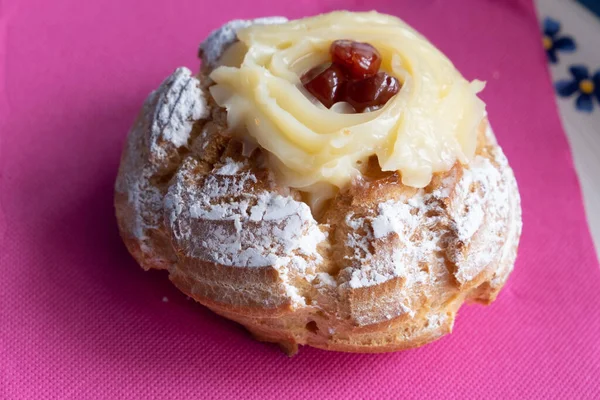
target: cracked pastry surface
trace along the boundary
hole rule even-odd
[[[236,41],[236,31],[253,25],[253,21],[233,21],[216,31],[201,45],[202,71],[195,77],[187,68],[179,68],[149,96],[128,136],[116,184],[115,205],[121,235],[130,252],[144,269],[168,269],[170,280],[183,292],[219,314],[243,324],[257,339],[279,343],[291,354],[302,344],[332,350],[360,352],[385,352],[423,345],[451,331],[457,310],[468,300],[487,304],[494,300],[513,268],[521,229],[520,199],[514,176],[486,118],[478,124],[474,137],[473,154],[469,162],[456,161],[446,170],[432,173],[429,183],[419,188],[405,185],[400,171],[383,171],[376,156],[365,158],[360,174],[354,177],[316,212],[310,209],[306,191],[284,184],[269,162],[269,152],[260,146],[252,146],[233,133],[227,111],[219,106],[208,89],[216,83],[208,77],[219,64],[220,55]],[[254,20],[255,24],[282,23],[284,18]]]

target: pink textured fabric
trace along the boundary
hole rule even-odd
[[[333,0],[178,2],[53,0],[2,0],[0,10],[0,398],[14,399],[69,398],[135,399],[150,398],[462,398],[600,398],[600,272],[590,239],[569,148],[557,114],[531,0],[373,1]],[[304,348],[290,360],[275,346],[254,342],[242,328],[185,299],[169,282],[165,273],[142,271],[128,255],[118,236],[112,205],[113,185],[124,138],[146,95],[180,64],[197,70],[196,47],[208,32],[228,20],[268,15],[303,16],[340,8],[373,9],[401,16],[437,44],[466,76],[489,81],[483,95],[498,137],[516,173],[523,200],[524,229],[516,269],[497,301],[491,307],[467,306],[460,311],[454,333],[424,348],[395,354],[373,355],[344,354]]]

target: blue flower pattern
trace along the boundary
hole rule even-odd
[[[568,69],[572,78],[560,80],[555,83],[555,90],[560,97],[570,97],[576,94],[575,101],[575,108],[580,111],[590,113],[594,110],[594,96],[600,104],[600,69],[591,75],[588,67],[581,65],[571,65]],[[573,52],[577,47],[573,38],[569,36],[560,34],[561,26],[559,22],[551,18],[545,18],[543,25],[543,45],[550,63],[555,64],[559,62],[557,52]]]
[[[576,108],[581,111],[588,112],[592,112],[593,108],[593,97],[596,97],[597,101],[600,102],[600,70],[596,71],[592,77],[590,74],[588,68],[582,65],[572,65],[569,69],[573,79],[561,80],[555,83],[555,88],[559,96],[564,97],[569,97],[578,92],[575,103]]]
[[[546,18],[543,25],[543,42],[548,58],[551,63],[558,63],[557,51],[570,52],[576,50],[576,42],[569,36],[559,36],[560,28],[560,23],[554,19]]]

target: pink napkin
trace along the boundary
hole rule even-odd
[[[587,228],[579,188],[568,145],[558,119],[532,0],[312,1],[235,0],[158,2],[143,1],[3,0],[0,9],[0,399],[69,398],[134,399],[153,398],[437,398],[600,398],[600,271]],[[498,137],[516,173],[523,200],[524,229],[516,268],[503,292],[491,307],[467,306],[460,311],[454,333],[424,348],[394,354],[370,355],[333,353],[305,347],[290,360],[276,346],[254,342],[242,328],[213,314],[174,289],[163,272],[143,272],[130,257],[119,239],[112,207],[113,184],[124,138],[146,95],[180,64],[197,70],[196,48],[208,32],[230,19],[269,15],[304,16],[340,8],[374,9],[399,16],[425,34],[449,56],[466,77],[489,81],[483,96]]]

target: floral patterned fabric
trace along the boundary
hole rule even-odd
[[[598,253],[600,254],[600,184],[598,178],[600,166],[600,90],[600,0],[579,0],[575,1],[557,0],[535,0],[540,24],[542,43],[546,52],[548,66],[554,86],[556,98],[562,121],[572,149],[576,168],[582,185],[588,220]]]
[[[600,104],[600,69],[591,75],[588,67],[583,64],[572,64],[567,68],[572,78],[558,80],[555,84],[555,88],[558,95],[562,97],[575,97],[574,104],[577,110],[590,113],[594,110],[593,101],[594,96]],[[562,27],[560,21],[551,17],[544,17],[542,25],[542,31],[543,35],[542,40],[548,59],[551,64],[560,64],[559,53],[574,53],[578,48],[577,43],[573,36],[562,31]],[[597,46],[597,40],[592,43],[586,42],[584,45]]]

